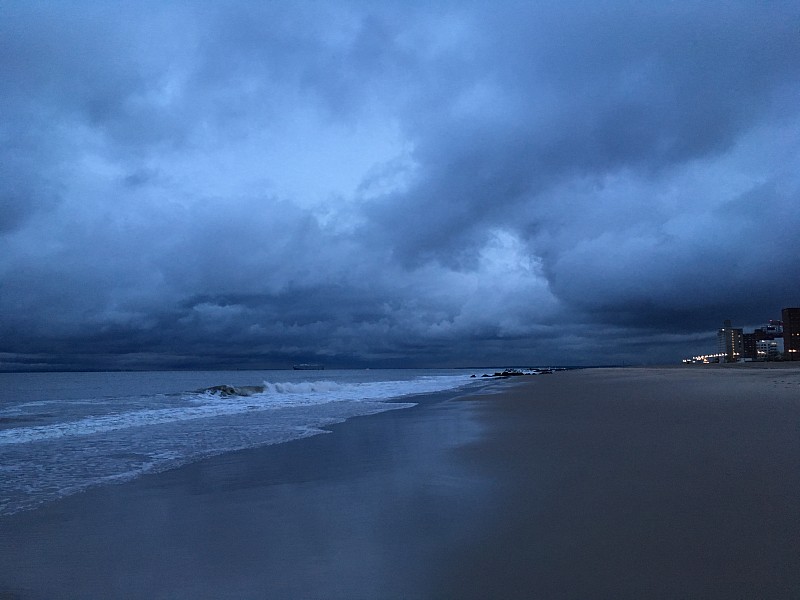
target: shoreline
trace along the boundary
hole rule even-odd
[[[330,427],[328,434],[222,455],[122,484],[92,489],[31,511],[0,518],[0,598],[428,598],[555,598],[796,597],[800,591],[800,451],[800,369],[678,368],[584,368],[496,383],[480,394],[421,398],[416,407],[354,418]]]
[[[97,487],[29,510],[0,518],[0,599],[73,598],[215,598],[312,597],[342,598],[418,596],[429,566],[461,535],[461,523],[475,519],[486,482],[457,461],[452,449],[479,438],[482,429],[471,406],[461,402],[463,390],[414,397],[417,406],[356,417],[324,428],[328,433],[220,455],[120,484]],[[459,499],[461,489],[470,491],[469,497]],[[414,543],[392,543],[405,537]]]

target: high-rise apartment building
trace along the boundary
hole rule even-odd
[[[782,308],[783,332],[785,359],[793,361],[800,361],[800,308]]]
[[[743,330],[740,328],[732,328],[730,320],[725,320],[723,328],[719,329],[717,333],[717,353],[725,355],[726,361],[736,361],[743,355]]]
[[[757,343],[759,339],[757,331],[752,333],[743,333],[743,357],[751,360],[755,360],[758,358],[757,349]]]

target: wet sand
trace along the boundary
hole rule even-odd
[[[125,484],[94,489],[32,511],[0,519],[0,598],[798,598],[800,587],[800,370],[686,368],[678,369],[593,369],[534,377],[522,382],[496,382],[502,394],[456,398],[430,396],[416,407],[351,420],[331,428],[331,433],[285,444],[229,454]]]

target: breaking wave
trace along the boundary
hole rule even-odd
[[[265,381],[260,385],[238,385],[222,384],[182,393],[152,393],[108,396],[48,401],[48,413],[43,413],[41,403],[22,402],[4,407],[0,424],[0,515],[9,514],[95,486],[124,481],[230,451],[283,442],[326,432],[325,427],[354,417],[414,406],[415,395],[456,389],[472,382],[462,375],[420,376],[397,380],[353,380],[360,375],[355,373],[346,381]]]

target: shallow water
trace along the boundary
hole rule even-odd
[[[0,373],[0,514],[11,514],[96,485],[126,481],[145,473],[160,471],[230,451],[287,441],[325,432],[324,427],[357,416],[413,406],[415,395],[486,385],[479,380],[470,379],[471,370],[343,370],[337,371],[124,372],[108,373]],[[232,395],[227,387],[223,393],[208,389],[220,385],[236,387]]]

